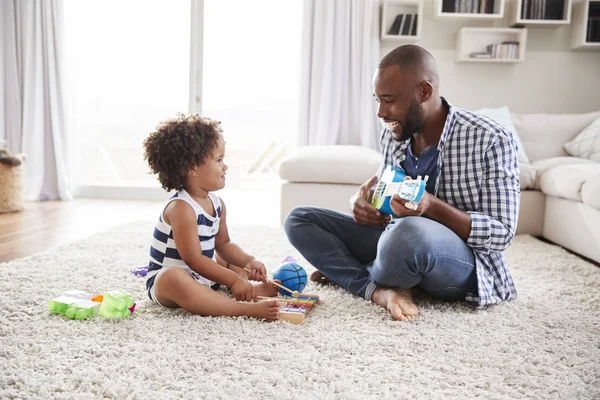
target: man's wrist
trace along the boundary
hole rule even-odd
[[[431,195],[431,197],[427,204],[427,206],[421,215],[428,218],[439,222],[438,218],[435,217],[439,214],[440,204],[440,203],[444,204],[442,201],[435,196]]]

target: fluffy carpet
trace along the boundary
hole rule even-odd
[[[138,221],[44,253],[0,265],[0,398],[49,399],[117,398],[122,399],[223,398],[271,399],[276,398],[334,399],[384,398],[460,398],[513,399],[521,398],[600,399],[600,269],[567,252],[529,236],[518,236],[507,253],[520,297],[516,301],[477,312],[462,305],[437,302],[422,297],[418,302],[422,314],[415,323],[394,322],[386,311],[336,288],[309,286],[306,292],[320,294],[323,303],[311,311],[303,327],[282,322],[267,323],[245,318],[211,318],[160,308],[146,298],[143,279],[130,274],[131,269],[146,262],[152,223]],[[138,308],[129,319],[111,322],[98,318],[86,321],[68,320],[46,311],[48,300],[67,290],[78,289],[94,292],[122,288],[134,294]],[[312,269],[288,243],[280,228],[231,226],[231,238],[274,269],[285,256],[292,255],[311,273]]]

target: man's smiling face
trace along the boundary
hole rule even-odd
[[[418,85],[410,73],[410,70],[404,71],[398,66],[390,66],[392,67],[380,68],[376,71],[373,79],[374,97],[376,102],[378,102],[378,110],[377,114],[383,121],[395,140],[401,141],[408,140],[422,128],[424,116],[421,103],[417,99],[415,94],[418,88]]]

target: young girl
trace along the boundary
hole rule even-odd
[[[187,116],[180,114],[175,118],[164,122],[144,140],[145,158],[165,190],[178,190],[167,203],[154,229],[146,287],[151,300],[166,307],[174,308],[179,307],[193,313],[212,316],[249,316],[271,321],[278,319],[279,303],[276,299],[255,303],[257,296],[275,296],[278,289],[269,283],[251,284],[248,280],[263,281],[266,277],[266,267],[230,240],[226,222],[226,208],[224,202],[212,192],[224,188],[227,167],[224,161],[225,148],[220,122],[194,115]],[[224,285],[230,289],[236,300],[231,299],[215,291],[220,285]],[[215,262],[217,252],[220,263]]]

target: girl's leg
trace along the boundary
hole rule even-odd
[[[188,272],[180,268],[165,268],[160,271],[155,280],[154,287],[156,297],[160,303],[167,307],[174,308],[180,307],[192,313],[208,316],[248,316],[272,321],[278,319],[279,302],[275,300],[253,303],[242,303],[226,297],[206,286],[197,282]]]
[[[263,282],[254,284],[257,295],[262,296],[269,297],[273,297],[278,295],[279,290],[276,286],[269,282]],[[249,280],[246,272],[244,269],[233,264],[229,264],[218,255],[218,253],[215,253],[217,263],[222,266],[231,270],[244,279]],[[278,280],[274,280],[278,283],[282,283]]]

